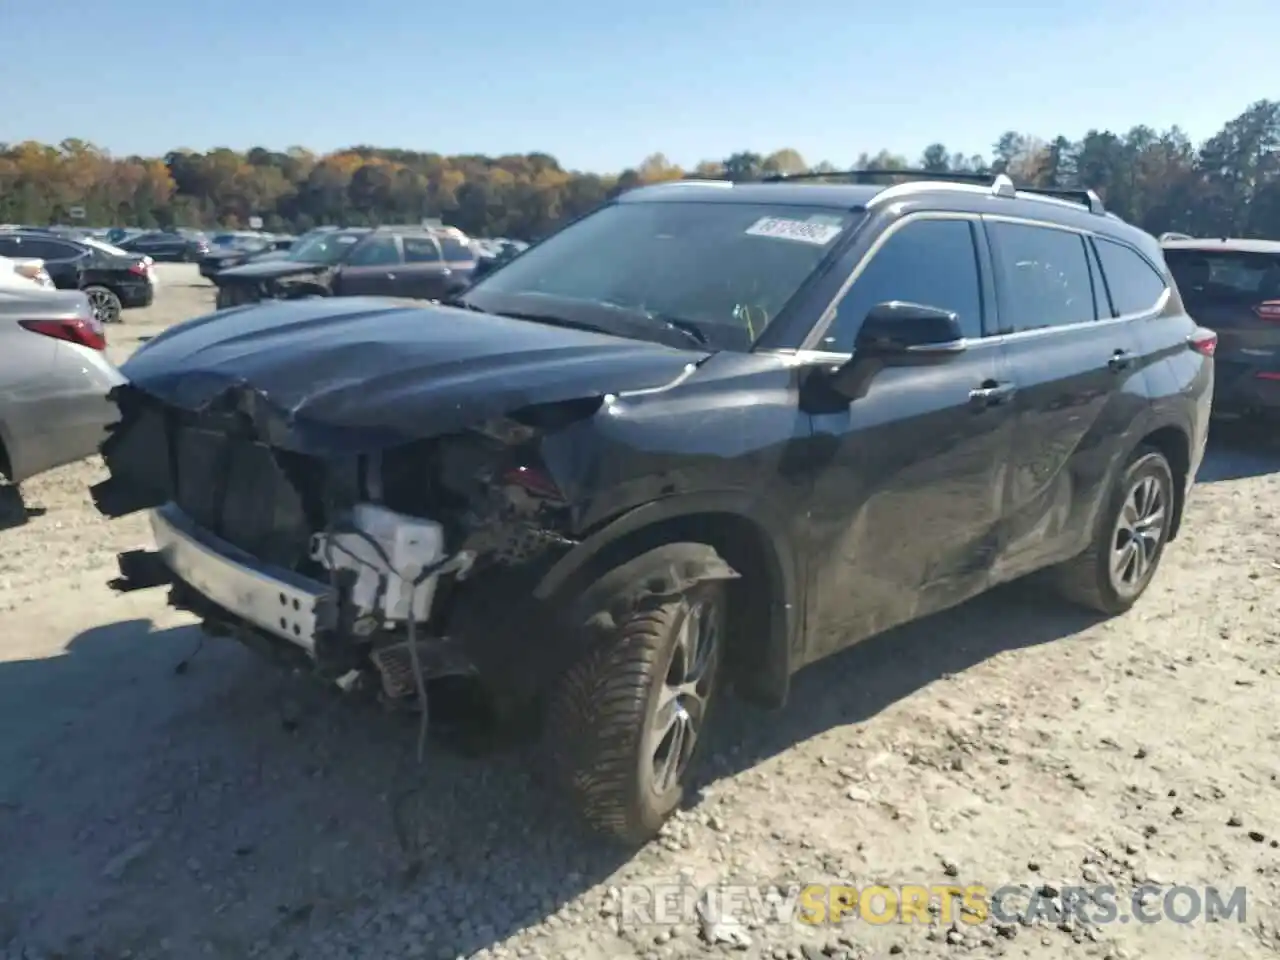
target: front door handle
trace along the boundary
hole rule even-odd
[[[1114,371],[1122,371],[1127,369],[1132,366],[1133,360],[1133,355],[1128,351],[1121,349],[1116,349],[1107,364]]]
[[[971,405],[980,409],[1002,405],[1010,399],[1016,391],[1015,383],[1005,381],[985,380],[981,386],[970,391],[969,396]]]

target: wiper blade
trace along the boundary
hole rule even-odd
[[[447,306],[457,307],[469,310],[475,312],[486,312],[484,309],[462,296],[454,294],[445,298],[440,302]]]
[[[692,321],[680,317],[636,307],[629,307],[622,304],[603,301],[606,306],[629,314],[641,316],[648,320],[660,323],[669,329],[677,332],[692,340],[700,346],[708,346],[709,338],[699,325]]]
[[[567,319],[558,315],[528,312],[504,311],[491,311],[495,315],[515,319],[604,334],[616,336],[617,334],[600,325],[593,324],[586,322]]]
[[[708,346],[709,338],[699,325],[692,321],[655,313],[654,318],[662,322],[670,329],[675,330],[687,336],[701,346]]]

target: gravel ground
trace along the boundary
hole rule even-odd
[[[147,543],[138,518],[106,524],[89,507],[85,487],[103,472],[93,461],[54,472],[27,485],[30,521],[0,535],[0,957],[660,957],[936,957],[1264,957],[1280,950],[1280,758],[1273,686],[1280,663],[1278,528],[1280,448],[1218,430],[1180,537],[1147,597],[1129,615],[1103,623],[1017,585],[949,613],[871,641],[796,678],[792,706],[776,716],[726,703],[714,732],[705,787],[658,841],[629,856],[588,837],[535,787],[528,757],[515,753],[473,760],[436,748],[417,766],[412,722],[344,703],[302,681],[280,675],[228,640],[199,641],[199,631],[150,592],[117,598],[105,586],[115,552]],[[911,883],[1186,885],[1248,888],[1246,923],[1070,924],[756,925],[723,935],[693,921],[646,926],[619,922],[619,887],[671,881],[688,884]],[[112,331],[117,359],[165,325],[212,307],[212,290],[187,267],[166,267],[159,302]]]

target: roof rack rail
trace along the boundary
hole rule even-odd
[[[891,176],[947,182],[986,184],[990,183],[992,178],[990,174],[955,171],[931,171],[920,169],[867,168],[842,171],[810,171],[790,174],[780,173],[763,176],[760,181],[768,183],[829,178],[851,178],[856,183],[865,182],[874,178]]]
[[[962,171],[932,171],[920,169],[901,169],[874,168],[827,172],[811,171],[793,174],[774,174],[763,177],[760,182],[773,183],[831,178],[850,178],[855,183],[865,183],[878,177],[898,177],[913,180],[990,186],[993,195],[1015,199],[1019,193],[1037,195],[1079,204],[1095,214],[1103,214],[1107,212],[1102,201],[1093,190],[1082,188],[1045,188],[1016,184],[1008,175]]]
[[[1016,192],[1027,193],[1078,203],[1084,206],[1092,213],[1101,215],[1107,212],[1101,199],[1093,190],[1084,188],[1045,188],[1026,186],[1016,186]]]

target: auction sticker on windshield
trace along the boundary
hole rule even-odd
[[[801,242],[821,246],[827,244],[841,233],[841,226],[774,217],[765,217],[752,224],[745,232],[750,235]]]

